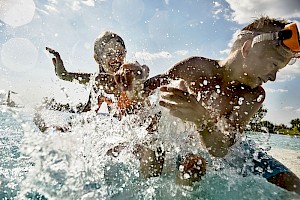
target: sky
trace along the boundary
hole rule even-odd
[[[60,54],[68,71],[81,72],[98,72],[98,67],[93,58],[93,45],[95,38],[105,31],[115,32],[123,38],[128,52],[126,60],[130,62],[137,61],[141,64],[147,64],[150,69],[150,77],[165,71],[181,60],[190,56],[201,56],[213,59],[225,59],[232,43],[239,30],[255,19],[266,15],[271,17],[282,18],[296,22],[300,28],[300,0],[242,0],[222,0],[218,1],[202,0],[49,0],[0,0],[0,90],[12,90],[19,93],[12,96],[26,106],[33,107],[41,102],[42,97],[54,97],[59,102],[75,104],[82,101],[86,101],[88,97],[88,91],[81,85],[60,80],[56,77],[51,60],[52,56],[45,50],[46,46],[57,50]],[[278,73],[276,82],[269,82],[263,85],[267,94],[264,105],[269,111],[264,119],[276,124],[282,123],[289,125],[290,119],[300,118],[300,60],[293,65],[285,67]]]

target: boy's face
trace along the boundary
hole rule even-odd
[[[265,41],[255,45],[249,49],[249,54],[245,57],[243,69],[244,69],[244,79],[246,82],[245,84],[250,86],[250,87],[254,88],[270,80],[273,81],[276,79],[276,75],[278,71],[287,65],[293,56],[293,53],[287,49],[287,48],[277,44],[277,41]]]
[[[105,68],[108,73],[114,73],[119,70],[120,66],[124,63],[126,55],[126,51],[122,45],[114,39],[111,39],[105,46],[102,56],[103,63]]]

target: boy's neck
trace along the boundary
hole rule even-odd
[[[233,81],[237,83],[239,82],[237,77],[239,77],[242,73],[243,67],[243,62],[244,60],[240,51],[236,50],[238,51],[232,52],[230,53],[228,57],[222,60],[219,60],[218,63],[220,67],[219,70],[220,70],[220,74],[222,74],[224,81],[229,82],[233,82]]]

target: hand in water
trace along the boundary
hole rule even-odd
[[[53,65],[55,66],[55,71],[58,76],[62,76],[66,71],[66,69],[65,68],[62,60],[59,53],[56,51],[48,47],[46,47],[46,49],[49,53],[53,54],[55,58],[52,58]]]
[[[206,161],[201,155],[197,155],[189,153],[185,156],[180,158],[178,162],[178,172],[176,180],[176,183],[182,185],[191,185],[195,182],[200,181],[202,177],[206,174],[206,166],[207,162]]]

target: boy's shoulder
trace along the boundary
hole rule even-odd
[[[197,56],[193,56],[189,57],[180,61],[180,63],[191,62],[195,63],[196,64],[209,64],[218,65],[218,61],[213,59],[205,58],[207,57]]]
[[[189,74],[189,76],[196,78],[202,77],[204,78],[205,77],[210,78],[208,77],[213,77],[217,76],[218,72],[218,68],[220,67],[217,60],[207,58],[198,56],[192,56],[190,57],[185,59],[178,63],[178,68],[184,72]]]
[[[218,69],[219,67],[218,61],[216,60],[211,59],[203,57],[197,56],[192,56],[182,60],[175,64],[174,69],[176,70],[178,69],[186,72],[189,71],[197,71],[201,74],[200,72],[204,72],[204,74],[209,73],[206,75],[214,75],[210,73],[212,73]]]

